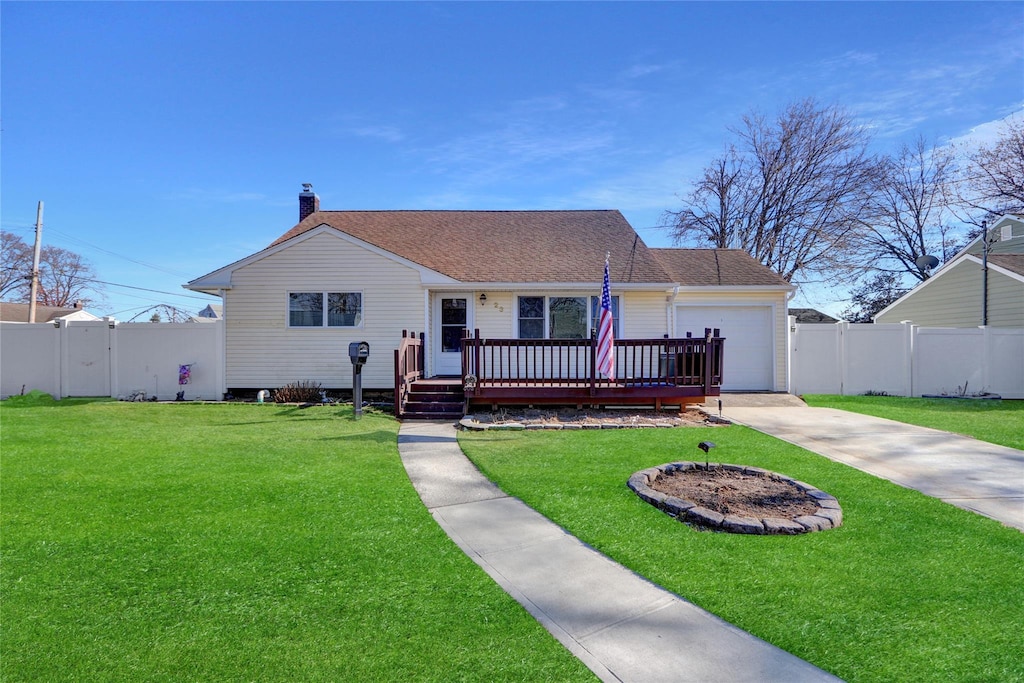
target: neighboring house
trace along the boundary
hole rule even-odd
[[[59,319],[63,320],[88,321],[100,320],[100,318],[84,310],[79,302],[72,307],[61,307],[45,306],[37,304],[35,322],[40,323],[52,322]],[[30,303],[20,303],[0,302],[0,322],[29,323]]]
[[[194,322],[202,322],[215,321],[223,319],[223,306],[219,304],[208,304],[205,308],[199,311],[196,316],[191,317]]]
[[[909,321],[919,326],[942,327],[974,327],[986,325],[993,327],[1024,327],[1024,218],[1007,214],[994,223],[985,236],[980,235],[940,268],[930,277],[874,317],[875,323],[894,323]],[[987,278],[983,240],[986,235],[988,240]]]
[[[799,324],[830,324],[838,322],[838,319],[812,308],[799,308],[789,307],[789,315],[795,318],[795,322]]]
[[[298,380],[314,380],[329,388],[350,388],[353,371],[347,353],[349,342],[368,341],[371,351],[362,375],[364,388],[395,389],[395,355],[403,329],[425,334],[421,357],[425,376],[460,376],[463,370],[461,335],[478,329],[483,339],[589,339],[595,329],[606,252],[609,256],[616,340],[703,337],[705,328],[718,328],[724,341],[724,390],[786,390],[786,304],[794,287],[739,250],[649,249],[618,211],[319,211],[319,197],[307,190],[300,195],[300,222],[263,250],[186,284],[187,289],[222,295],[225,324],[226,388],[237,390],[275,388]]]

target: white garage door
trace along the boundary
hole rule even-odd
[[[724,378],[722,389],[726,391],[754,391],[773,390],[773,338],[771,306],[681,306],[677,308],[677,336],[684,337],[687,332],[692,332],[694,337],[702,337],[705,328],[718,328],[725,339],[723,372]]]

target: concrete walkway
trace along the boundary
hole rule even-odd
[[[1024,531],[1024,452],[945,432],[840,410],[808,407],[801,402],[783,401],[783,405],[771,404],[771,395],[762,395],[759,402],[748,396],[732,396],[722,395],[724,417],[853,467],[960,507],[996,519],[1004,524]]]
[[[482,568],[603,681],[671,682],[837,681],[835,677],[739,629],[675,595],[657,587],[579,541],[517,499],[509,497],[480,474],[460,450],[450,423],[403,423],[399,435],[399,452],[414,487],[442,529]]]

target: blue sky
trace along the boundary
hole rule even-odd
[[[312,182],[324,209],[620,209],[650,246],[673,246],[660,218],[728,139],[730,127],[752,108],[771,113],[804,96],[842,105],[873,130],[875,150],[887,152],[921,134],[935,143],[966,136],[1024,108],[1024,3],[368,3],[5,3],[0,4],[2,65],[2,227],[32,241],[37,201],[45,201],[44,241],[86,256],[102,281],[143,289],[109,286],[93,311],[125,320],[153,304],[166,303],[195,312],[209,302],[179,285],[263,248],[295,223],[301,183]],[[841,311],[843,292],[807,291],[792,304]]]

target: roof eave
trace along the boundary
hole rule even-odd
[[[679,292],[713,292],[734,291],[738,292],[745,291],[767,291],[790,292],[797,291],[797,286],[790,284],[782,285],[681,285],[677,288]]]

